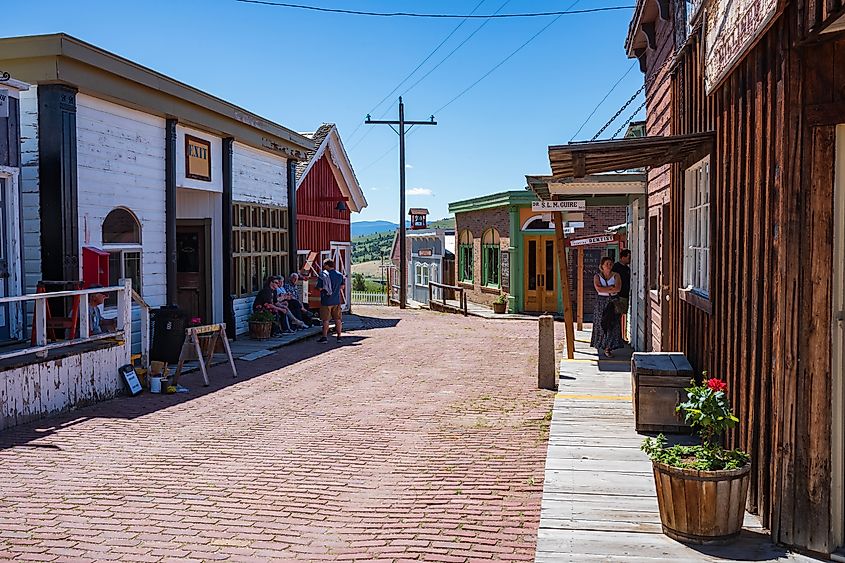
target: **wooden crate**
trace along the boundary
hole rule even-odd
[[[691,365],[682,353],[654,352],[656,353],[634,353],[632,357],[632,393],[636,428],[636,432],[654,432],[683,433],[688,432],[689,427],[675,411],[675,407],[686,398],[685,388],[689,386],[694,374]]]

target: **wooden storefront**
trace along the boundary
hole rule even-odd
[[[660,111],[668,129],[650,118],[646,139],[549,148],[554,175],[564,177],[635,165],[651,166],[650,183],[665,164],[669,181],[665,197],[649,197],[649,214],[658,228],[648,229],[648,261],[659,261],[645,282],[662,296],[660,334],[652,342],[664,350],[685,352],[696,369],[727,380],[740,425],[729,435],[729,443],[752,452],[754,466],[748,505],[780,543],[827,555],[845,544],[845,475],[843,323],[845,296],[843,253],[845,246],[845,154],[845,7],[841,0],[668,2],[639,0],[628,40],[629,53],[640,58],[646,81],[649,110]],[[690,290],[688,265],[693,251],[685,238],[699,208],[690,206],[691,170],[707,170],[706,209],[708,231],[707,293]],[[722,33],[737,39],[726,46]]]

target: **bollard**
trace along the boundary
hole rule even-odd
[[[554,320],[552,316],[548,315],[544,315],[539,317],[538,346],[538,388],[552,390],[556,390],[556,375],[557,369],[555,357],[554,324]]]

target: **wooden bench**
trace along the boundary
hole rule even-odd
[[[685,388],[689,386],[693,375],[692,366],[682,353],[653,352],[655,353],[634,353],[632,357],[631,371],[632,375],[632,393],[636,432],[654,432],[683,433],[688,432],[689,427],[680,415],[676,414],[675,407],[686,398]]]

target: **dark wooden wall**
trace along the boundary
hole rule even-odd
[[[697,369],[727,380],[733,406],[742,423],[728,437],[729,444],[751,452],[754,464],[748,505],[781,542],[826,554],[833,548],[830,537],[831,421],[831,310],[835,123],[845,123],[845,40],[842,36],[804,42],[800,7],[793,3],[711,97],[704,94],[700,41],[693,39],[679,56],[672,77],[674,134],[713,130],[717,137],[712,157],[711,220],[711,313],[682,301],[674,291],[669,306],[671,323],[667,336],[669,347],[684,351]],[[683,240],[683,165],[672,166],[671,229]],[[668,267],[673,288],[683,286],[683,246],[674,245]]]

